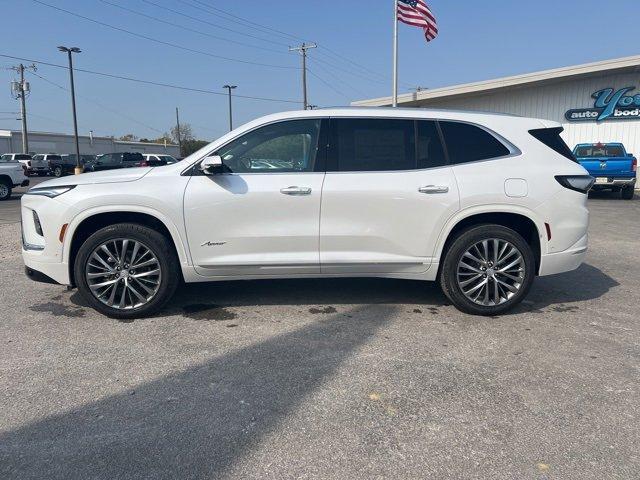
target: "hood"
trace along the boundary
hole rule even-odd
[[[130,182],[135,181],[143,177],[153,169],[150,167],[137,167],[133,168],[128,168],[86,173],[58,178],[39,183],[34,187],[47,187],[67,185],[86,185],[93,184],[116,183]]]

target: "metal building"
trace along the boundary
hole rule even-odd
[[[166,154],[179,157],[179,146],[171,144],[138,142],[128,142],[116,140],[110,137],[104,137],[89,135],[80,135],[79,140],[81,154],[99,154],[121,152],[131,152]],[[74,136],[66,134],[28,131],[29,153],[42,153],[75,154]],[[22,153],[22,135],[20,131],[10,130],[0,130],[0,153]]]
[[[499,112],[546,119],[562,122],[564,128],[563,137],[570,147],[583,142],[623,142],[628,151],[640,156],[640,56],[629,57],[508,77],[492,80],[420,91],[398,96],[398,107],[421,107]],[[354,106],[391,106],[391,97],[352,102]]]

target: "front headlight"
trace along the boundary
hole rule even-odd
[[[28,195],[39,195],[48,197],[53,198],[63,194],[67,192],[76,187],[76,185],[68,185],[64,186],[40,187],[33,187],[24,194]]]

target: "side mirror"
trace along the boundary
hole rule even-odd
[[[214,175],[223,173],[224,169],[222,158],[218,155],[212,155],[205,158],[201,163],[199,169],[206,175]]]

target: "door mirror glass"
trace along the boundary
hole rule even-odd
[[[206,175],[214,175],[222,173],[224,172],[222,158],[218,155],[212,155],[207,157],[201,162],[200,166],[200,170]]]

